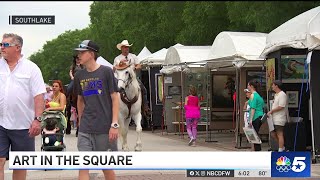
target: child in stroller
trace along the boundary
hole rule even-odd
[[[46,125],[44,129],[43,130],[43,134],[47,135],[44,138],[44,145],[54,146],[55,145],[59,145],[60,143],[57,138],[56,134],[59,130],[58,126],[57,128],[57,123],[56,119],[51,118],[46,120]]]
[[[43,121],[42,122],[42,143],[41,150],[48,151],[61,151],[65,150],[66,147],[63,140],[64,139],[64,135],[67,124],[66,119],[64,115],[61,111],[45,111],[42,116]]]

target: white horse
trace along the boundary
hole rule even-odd
[[[136,77],[133,67],[127,66],[124,68],[116,68],[115,75],[118,80],[118,87],[120,90],[120,95],[119,120],[119,126],[120,139],[122,142],[122,149],[125,151],[130,151],[127,142],[127,135],[131,118],[133,119],[136,125],[137,139],[135,147],[135,151],[142,151],[141,132],[142,132],[141,121],[142,118],[141,111],[142,98],[141,91],[139,84]]]

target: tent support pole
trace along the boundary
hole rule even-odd
[[[211,137],[211,129],[210,131],[210,135],[209,132],[209,127],[210,127],[209,123],[211,123],[211,98],[212,86],[211,81],[212,83],[211,78],[211,68],[208,68],[207,75],[207,104],[206,119],[207,117],[206,130],[206,138],[205,142],[219,142],[216,140],[212,140]]]
[[[152,100],[152,94],[151,81],[151,77],[150,66],[146,66],[148,67],[148,71],[149,85],[149,99],[150,99],[149,103],[151,112],[153,111]],[[153,113],[151,113],[151,119],[150,117],[151,124],[150,124],[152,131],[153,132],[154,132],[154,128],[153,117]]]
[[[206,141],[208,140],[209,130],[209,124],[207,123],[211,122],[209,120],[209,94],[210,96],[209,89],[209,80],[210,72],[210,68],[207,68],[207,80],[206,85],[207,83],[207,90],[206,88],[207,92],[207,96],[206,100],[207,98],[206,109],[207,107],[206,114]]]
[[[236,127],[235,131],[236,139],[236,148],[240,148],[240,143],[241,143],[239,139],[240,131],[240,118],[239,109],[240,105],[239,98],[240,100],[239,96],[240,92],[239,94],[239,88],[240,90],[239,85],[240,84],[239,81],[240,81],[239,76],[239,68],[236,67],[236,107],[235,111],[236,117]]]
[[[312,100],[313,102],[312,96],[311,79],[311,69],[310,67],[311,61],[308,66],[309,80],[308,78],[309,84],[310,97],[309,104],[309,109],[312,109],[308,112],[312,113],[310,115],[311,125],[311,129],[312,145],[312,160],[316,161],[316,152],[315,147],[314,143],[315,145],[314,132],[313,115]]]
[[[165,74],[162,74],[162,88],[161,86],[162,90],[162,107],[163,105],[162,112],[162,123],[161,121],[162,129],[162,136],[163,134],[164,129],[166,129],[166,132],[168,132],[166,124],[166,119],[164,118],[165,116],[165,110],[164,112],[165,103],[164,88],[164,84],[165,86],[164,82]]]
[[[181,90],[181,97],[180,101],[181,99],[180,112],[180,131],[182,134],[181,133],[181,138],[184,138],[184,123],[183,119],[184,113],[183,102],[184,102],[183,100],[184,94],[184,90],[183,86],[184,88],[183,84],[184,86],[183,79],[183,75],[182,66],[181,64],[180,78],[181,82],[180,80]]]

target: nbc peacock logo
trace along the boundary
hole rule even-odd
[[[291,163],[289,158],[285,156],[281,156],[281,157],[277,159],[276,166],[277,164],[276,169],[280,172],[289,172],[291,168]]]

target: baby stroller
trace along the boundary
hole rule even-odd
[[[65,151],[66,147],[65,145],[64,138],[65,131],[67,127],[67,121],[64,115],[61,111],[46,111],[42,114],[41,133],[41,151]],[[46,126],[49,121],[51,122],[54,121],[56,122],[56,126],[58,130],[53,134],[45,134],[44,130]],[[50,142],[53,138],[55,142]]]

